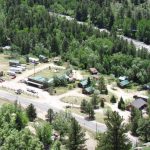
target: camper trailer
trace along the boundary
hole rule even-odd
[[[16,73],[12,71],[7,71],[7,75],[12,76],[16,76]]]
[[[39,63],[39,59],[34,58],[30,57],[29,58],[29,62],[31,63],[38,64]]]
[[[25,71],[26,69],[26,67],[22,66],[18,66],[16,67],[22,69],[22,71]]]
[[[22,73],[22,69],[20,68],[11,67],[10,70],[11,71],[16,73],[20,73],[18,74]]]

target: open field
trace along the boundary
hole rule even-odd
[[[95,121],[102,123],[104,123],[105,114],[102,112],[95,112]],[[89,117],[85,114],[80,112],[80,108],[76,108],[72,107],[74,108],[69,108],[68,111],[71,111],[69,112],[74,113],[84,117]],[[104,108],[104,110],[105,110],[105,109]]]
[[[89,102],[90,101],[90,97],[83,97],[71,96],[67,96],[69,97],[64,97],[60,100],[65,103],[72,104],[80,105],[83,99],[87,100]]]
[[[51,78],[56,75],[59,75],[57,76],[62,75],[64,74],[66,70],[60,70],[52,69],[46,68],[48,69],[45,69],[35,74],[35,76],[41,76],[47,78]]]

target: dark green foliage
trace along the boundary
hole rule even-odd
[[[91,103],[94,109],[96,109],[100,106],[98,106],[99,102],[99,98],[97,94],[94,93],[92,96],[91,101]]]
[[[29,119],[29,121],[32,121],[30,122],[34,121],[37,116],[36,111],[36,110],[33,104],[31,104],[29,105],[28,106],[26,109],[26,112]]]
[[[94,120],[95,118],[94,114],[95,115],[94,109],[91,103],[89,103],[87,104],[86,113],[88,114],[88,118],[91,120]]]
[[[105,119],[105,123],[107,127],[107,131],[105,133],[101,134],[97,137],[98,141],[98,143],[97,150],[129,150],[131,147],[131,145],[128,139],[125,134],[127,131],[127,127],[123,122],[122,124],[123,120],[122,118],[121,118],[117,112],[111,112],[107,114],[107,118]]]
[[[148,117],[147,119],[143,118],[139,120],[138,125],[137,133],[141,138],[142,136],[143,141],[145,142],[149,142],[150,140],[150,120]]]
[[[125,110],[125,104],[122,97],[121,97],[119,102],[118,103],[118,108],[122,110]]]
[[[105,104],[103,98],[100,102],[100,105],[103,109],[105,106]]]
[[[81,127],[75,119],[76,118],[72,118],[71,120],[71,124],[69,132],[67,144],[67,148],[70,150],[86,150],[85,145],[85,141],[86,141],[85,137],[85,133],[82,131]]]
[[[132,108],[131,111],[131,129],[132,135],[137,136],[138,134],[137,130],[139,126],[138,123],[141,116],[141,112],[137,109],[136,108]]]
[[[116,103],[116,97],[113,95],[110,100],[111,103]]]
[[[84,99],[83,99],[81,103],[81,104],[80,108],[82,113],[86,113],[87,109],[86,111],[88,102]]]
[[[50,123],[52,123],[53,119],[54,121],[55,114],[53,110],[54,109],[48,109],[46,117],[46,121]]]
[[[105,84],[105,81],[103,76],[101,76],[99,80],[99,84],[98,87],[99,91],[103,94],[108,94],[107,88]]]
[[[49,150],[50,149],[50,145],[52,142],[51,135],[52,137],[52,129],[50,125],[48,125],[50,124],[46,122],[44,123],[43,123],[39,125],[36,126],[36,132],[37,136],[42,143],[43,143],[44,147],[45,150]]]

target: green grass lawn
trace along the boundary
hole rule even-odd
[[[62,75],[65,73],[65,70],[59,70],[51,69],[50,71],[48,67],[47,69],[45,69],[35,74],[35,76],[41,76],[47,78],[51,78],[56,75],[59,75],[57,76]]]
[[[95,121],[102,123],[104,123],[105,114],[101,112],[96,112],[95,115]],[[87,115],[83,113],[80,112],[80,108],[76,108],[72,107],[74,108],[69,108],[68,110],[73,113],[80,115],[84,117],[87,117]]]
[[[87,100],[89,102],[90,101],[90,97],[83,97],[71,96],[67,96],[69,97],[65,97],[61,99],[61,101],[69,104],[73,104],[80,105],[83,99]]]

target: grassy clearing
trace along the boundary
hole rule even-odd
[[[48,67],[47,69],[45,69],[35,74],[37,76],[41,76],[47,78],[51,78],[56,75],[59,75],[57,76],[62,75],[65,73],[65,70],[60,70],[50,69],[50,71]]]
[[[68,90],[68,87],[56,87],[54,90],[57,92],[53,94],[56,95],[60,95],[65,93],[68,92],[69,88]]]
[[[61,99],[61,101],[66,103],[71,104],[81,105],[81,103],[83,99],[87,100],[89,102],[90,101],[90,97],[83,97],[71,96],[67,96],[69,97],[65,97]]]
[[[102,112],[95,112],[95,121],[102,123],[104,123],[105,114]],[[87,117],[87,115],[83,113],[80,112],[80,108],[73,108],[75,107],[68,109],[70,112],[80,115],[84,117]]]
[[[9,101],[2,99],[0,99],[0,106],[6,103],[9,103]]]

